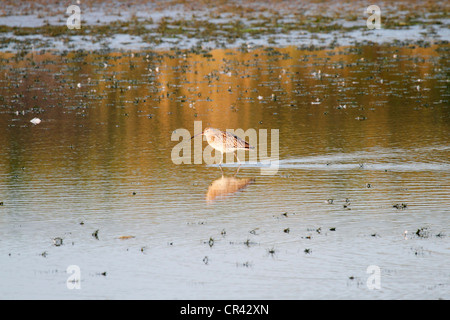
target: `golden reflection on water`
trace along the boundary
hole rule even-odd
[[[394,282],[380,297],[397,298],[406,292],[415,299],[425,286],[436,285],[431,297],[446,297],[449,277],[440,266],[445,259],[448,232],[450,115],[448,100],[448,45],[403,47],[377,45],[308,51],[291,48],[265,48],[244,52],[237,50],[215,50],[207,54],[194,52],[72,53],[54,54],[49,52],[24,55],[0,54],[0,203],[1,260],[7,260],[3,296],[18,281],[29,292],[48,287],[54,269],[59,275],[45,294],[64,296],[75,294],[64,285],[66,266],[81,261],[95,261],[83,274],[94,275],[105,271],[123,278],[123,282],[109,281],[116,294],[133,294],[151,291],[150,297],[180,298],[190,296],[211,297],[236,296],[240,291],[267,297],[305,297],[304,292],[344,292],[351,297],[374,298],[372,291],[348,286],[350,276],[366,275],[367,264],[378,263]],[[216,166],[188,164],[175,165],[169,156],[177,142],[171,141],[172,132],[182,127],[193,132],[194,121],[203,121],[203,126],[223,129],[280,129],[280,172],[274,176],[259,175],[260,168],[244,166],[239,170],[243,177],[220,175]],[[433,235],[430,239],[414,238],[417,229],[427,227]],[[95,286],[96,276],[86,276],[86,286],[104,288],[104,276]],[[54,247],[50,239],[64,236],[64,246]],[[116,240],[125,234],[136,236],[128,242]],[[217,274],[228,274],[227,283],[218,282]],[[100,240],[92,239],[92,232],[100,228]],[[29,122],[36,116],[43,121],[36,126]],[[255,268],[235,268],[251,261]],[[404,242],[405,229],[412,238]],[[407,203],[405,211],[394,206]],[[424,257],[422,247],[433,253]],[[199,287],[185,280],[199,280]],[[112,296],[96,291],[104,299]],[[145,284],[136,291],[135,283]],[[275,250],[269,259],[266,252]]]
[[[206,200],[208,204],[213,204],[216,200],[220,200],[227,199],[234,195],[235,193],[244,189],[256,180],[253,178],[236,178],[235,175],[231,176],[226,176],[222,175],[219,179],[214,180],[210,185],[207,191],[206,196]]]
[[[107,172],[125,171],[129,174],[138,170],[145,176],[152,167],[173,170],[169,152],[174,145],[170,140],[171,133],[178,128],[193,130],[193,121],[203,121],[204,125],[223,129],[280,129],[280,159],[332,152],[354,152],[371,148],[412,148],[448,142],[449,122],[447,100],[445,45],[426,47],[395,47],[374,45],[355,48],[345,47],[317,51],[299,50],[294,47],[257,49],[247,52],[239,50],[214,50],[206,54],[187,51],[112,53],[105,54],[78,52],[60,54],[35,52],[24,56],[0,53],[0,142],[2,149],[0,157],[1,173],[13,172],[30,163],[50,175],[54,168],[66,167],[69,161],[72,170],[81,167],[86,173],[103,167]],[[38,116],[43,122],[33,127],[29,120]]]

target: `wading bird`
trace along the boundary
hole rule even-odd
[[[204,128],[206,129],[202,132],[193,136],[191,140],[198,135],[202,135],[206,136],[207,141],[210,146],[216,150],[220,151],[222,153],[222,157],[219,166],[221,166],[223,159],[223,154],[236,151],[241,149],[246,150],[254,149],[255,148],[245,141],[233,134],[228,132],[213,128]],[[236,153],[235,155],[239,163],[241,163]]]

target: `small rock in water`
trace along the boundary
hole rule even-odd
[[[63,243],[63,239],[59,237],[55,238],[53,240],[54,245],[57,246],[61,246]]]
[[[41,123],[42,122],[41,119],[37,118],[32,118],[34,119],[30,120],[31,123],[35,125],[37,125]]]

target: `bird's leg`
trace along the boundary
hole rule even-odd
[[[222,168],[223,157],[223,153],[220,155],[222,155],[221,159],[219,163],[219,167]]]
[[[237,153],[234,153],[234,154],[240,165],[241,165],[241,163],[237,155]]]
[[[234,178],[238,173],[239,171],[241,166],[239,164],[239,168],[238,166],[237,170],[233,176]]]
[[[235,153],[235,155],[239,163],[238,169],[237,170],[235,174],[236,175],[238,173],[241,166],[241,163],[237,155],[237,153]]]

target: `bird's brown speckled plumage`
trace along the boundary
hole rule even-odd
[[[237,150],[242,149],[246,150],[253,149],[247,142],[233,134],[228,132],[213,128],[206,128],[203,133],[206,137],[208,142],[213,148],[222,152],[223,153],[231,152]]]

